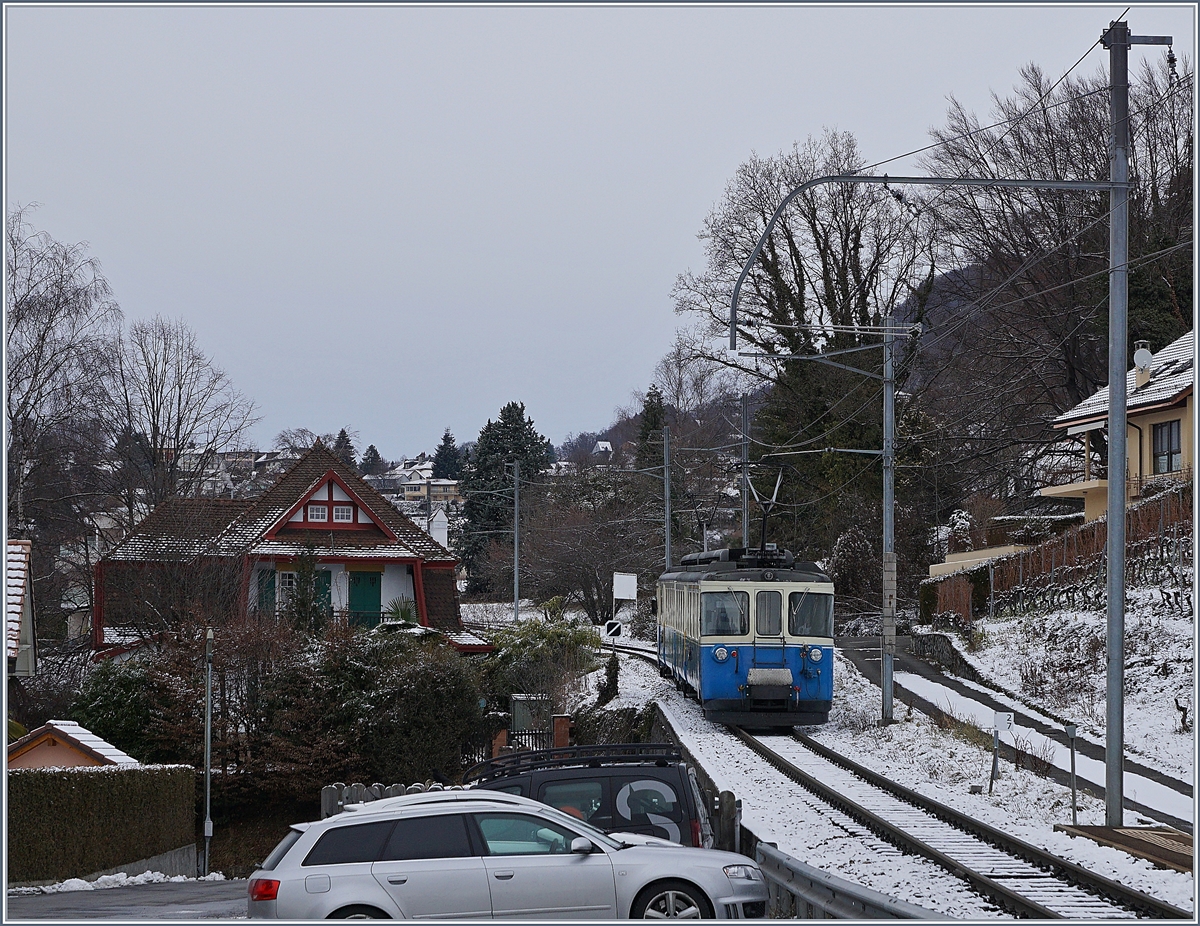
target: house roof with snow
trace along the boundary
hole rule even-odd
[[[8,767],[58,767],[88,765],[139,765],[138,761],[77,723],[63,720],[52,720],[9,745],[7,753]]]
[[[30,578],[31,544],[29,540],[11,540],[7,540],[6,553],[5,582],[6,588],[6,630],[5,634],[6,654],[7,659],[16,659],[19,653],[21,641],[21,626],[31,588]]]
[[[253,501],[205,498],[171,499],[161,504],[104,558],[111,561],[187,561],[198,556],[225,556],[290,557],[302,554],[311,540],[318,555],[352,559],[420,559],[430,563],[455,561],[453,555],[397,509],[354,470],[318,443],[286,471],[263,495]],[[330,521],[318,527],[305,520],[304,510],[311,502],[328,508],[342,502],[356,513],[352,529],[329,530]]]
[[[1126,376],[1127,413],[1132,414],[1170,407],[1190,395],[1194,386],[1194,332],[1190,331],[1152,356],[1150,379],[1144,386],[1136,387],[1136,369],[1129,371]],[[1058,428],[1104,420],[1108,417],[1109,389],[1107,385],[1081,403],[1054,419],[1053,425]]]

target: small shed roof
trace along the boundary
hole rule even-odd
[[[21,622],[29,586],[31,551],[31,544],[29,540],[9,539],[6,545],[5,581],[6,589],[6,628],[5,639],[6,657],[15,658],[19,655]]]
[[[74,721],[60,720],[52,720],[9,745],[7,753],[9,760],[35,747],[46,738],[55,736],[82,752],[93,757],[104,765],[138,765],[138,761]]]

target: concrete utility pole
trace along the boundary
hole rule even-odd
[[[742,467],[741,478],[742,526],[742,547],[749,549],[749,416],[748,395],[743,393],[741,400],[741,422],[742,448],[741,463]]]
[[[671,546],[671,498],[669,426],[664,425],[662,432],[663,437],[664,471],[664,505],[665,513],[664,522],[665,556],[666,572],[670,571],[672,563]]]
[[[884,318],[883,427],[883,557],[881,631],[881,674],[882,706],[881,719],[884,724],[893,722],[893,674],[896,645],[896,605],[897,573],[894,540],[894,444],[895,419],[894,396],[893,354],[894,333],[892,325],[893,319],[890,314]]]
[[[1100,39],[1110,54],[1110,112],[1111,126],[1110,165],[1109,381],[1107,523],[1107,661],[1106,760],[1106,826],[1117,827],[1123,825],[1123,694],[1125,590],[1126,481],[1127,475],[1127,416],[1126,376],[1127,372],[1129,126],[1128,121],[1128,50],[1132,44],[1172,45],[1171,36],[1132,36],[1126,22],[1113,21]]]

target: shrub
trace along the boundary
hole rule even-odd
[[[138,661],[119,663],[105,661],[90,674],[68,712],[69,719],[76,721],[93,733],[140,761],[151,761],[160,757],[149,733],[154,712],[150,694],[146,667]]]
[[[8,774],[8,878],[10,882],[55,881],[82,876],[159,855],[194,843],[195,810],[192,768],[180,766],[103,766],[74,769],[9,769]]]
[[[323,785],[336,781],[393,782],[457,777],[461,767],[461,746],[481,724],[479,679],[474,664],[440,641],[413,640],[403,636],[341,631],[314,642],[287,662],[272,680],[265,704],[270,720],[269,746],[278,787],[296,799],[312,798]]]
[[[618,696],[619,659],[614,651],[606,662],[605,671],[605,677],[598,694],[597,706],[605,705]]]
[[[931,624],[937,609],[938,597],[938,584],[934,581],[927,581],[920,584],[918,594],[919,622],[923,624]]]
[[[527,620],[497,631],[492,641],[496,648],[486,667],[486,687],[489,698],[498,704],[506,704],[513,693],[549,694],[555,712],[565,709],[570,694],[578,689],[581,677],[592,669],[595,663],[594,649],[600,642],[594,628],[574,623]]]

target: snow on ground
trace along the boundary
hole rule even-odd
[[[992,758],[989,737],[977,734],[971,739],[951,734],[917,711],[890,727],[879,727],[880,692],[838,653],[834,705],[829,724],[807,729],[817,740],[896,781],[1059,856],[1189,911],[1193,909],[1193,878],[1188,874],[1160,869],[1120,851],[1053,831],[1054,823],[1071,823],[1069,789],[1002,760],[992,794],[986,793]],[[748,750],[722,727],[705,721],[696,703],[684,698],[649,665],[637,658],[622,660],[618,697],[611,707],[639,707],[653,699],[659,702],[688,748],[720,787],[730,789],[743,801],[743,820],[759,837],[777,843],[783,852],[839,876],[949,916],[978,918],[1004,916],[935,865],[899,852],[844,816],[806,800],[806,792]],[[1078,823],[1103,825],[1104,802],[1080,793]],[[983,784],[983,794],[970,795],[970,784]],[[1137,815],[1130,813],[1127,822],[1137,824]]]
[[[901,853],[840,812],[828,808],[745,747],[721,726],[707,722],[696,704],[676,693],[672,684],[659,678],[653,666],[631,657],[622,661],[619,685],[620,696],[612,706],[638,707],[656,698],[684,744],[720,788],[733,791],[742,802],[742,822],[761,839],[777,843],[781,851],[828,872],[951,918],[1008,918],[1005,913],[964,887],[964,883],[926,860]]]
[[[938,728],[932,720],[916,711],[895,725],[880,728],[875,721],[881,714],[880,691],[838,653],[834,703],[828,724],[806,730],[817,740],[897,782],[1083,867],[1190,911],[1193,907],[1194,884],[1192,875],[1158,868],[1116,849],[1100,846],[1086,839],[1052,831],[1054,824],[1071,824],[1070,788],[1000,760],[1000,775],[990,795],[986,791],[992,762],[989,734],[969,740]],[[1081,792],[1078,796],[1078,822],[1082,825],[1105,825],[1104,801]],[[1126,773],[1127,789],[1153,784]],[[992,725],[991,710],[974,720],[977,727]],[[967,705],[980,706],[964,700],[958,707],[960,719],[968,716]],[[1139,816],[1126,810],[1126,824],[1138,825]],[[983,794],[969,794],[970,784],[983,784]],[[1191,818],[1190,803],[1185,817]]]
[[[894,676],[896,684],[982,730],[990,729],[994,721],[994,712],[992,708],[962,695],[957,691],[923,677],[903,672],[896,672]],[[1124,793],[1126,798],[1153,808],[1179,819],[1190,820],[1193,814],[1193,801],[1179,792],[1127,769],[1124,776]],[[1001,733],[1001,740],[1007,744],[1019,746],[1023,751],[1065,771],[1071,768],[1070,748],[1036,731],[1017,723],[1012,730]],[[1076,777],[1104,787],[1105,782],[1105,763],[1076,751]],[[1135,823],[1133,811],[1127,811],[1128,822]]]
[[[7,893],[11,896],[34,894],[47,894],[108,889],[154,883],[176,883],[188,881],[223,881],[227,879],[222,872],[213,872],[204,877],[168,876],[161,872],[147,870],[141,874],[131,876],[123,872],[101,876],[92,881],[76,878],[69,879],[55,884],[36,887],[18,887],[8,889]]]
[[[513,623],[513,606],[511,601],[501,603],[493,602],[471,603],[460,604],[460,612],[463,623],[470,629],[481,629],[485,631],[500,629]],[[520,599],[518,613],[519,619],[542,618],[544,613],[532,600]]]
[[[1106,610],[1064,610],[976,622],[982,646],[969,653],[958,638],[953,641],[965,658],[987,678],[1035,706],[1039,704],[1077,723],[1081,734],[1104,743],[1106,691]],[[1177,700],[1194,713],[1195,619],[1166,604],[1158,588],[1129,588],[1125,621],[1125,744],[1127,754],[1185,781],[1194,781],[1195,732],[1181,730]],[[1186,594],[1191,597],[1192,569],[1186,570]]]

